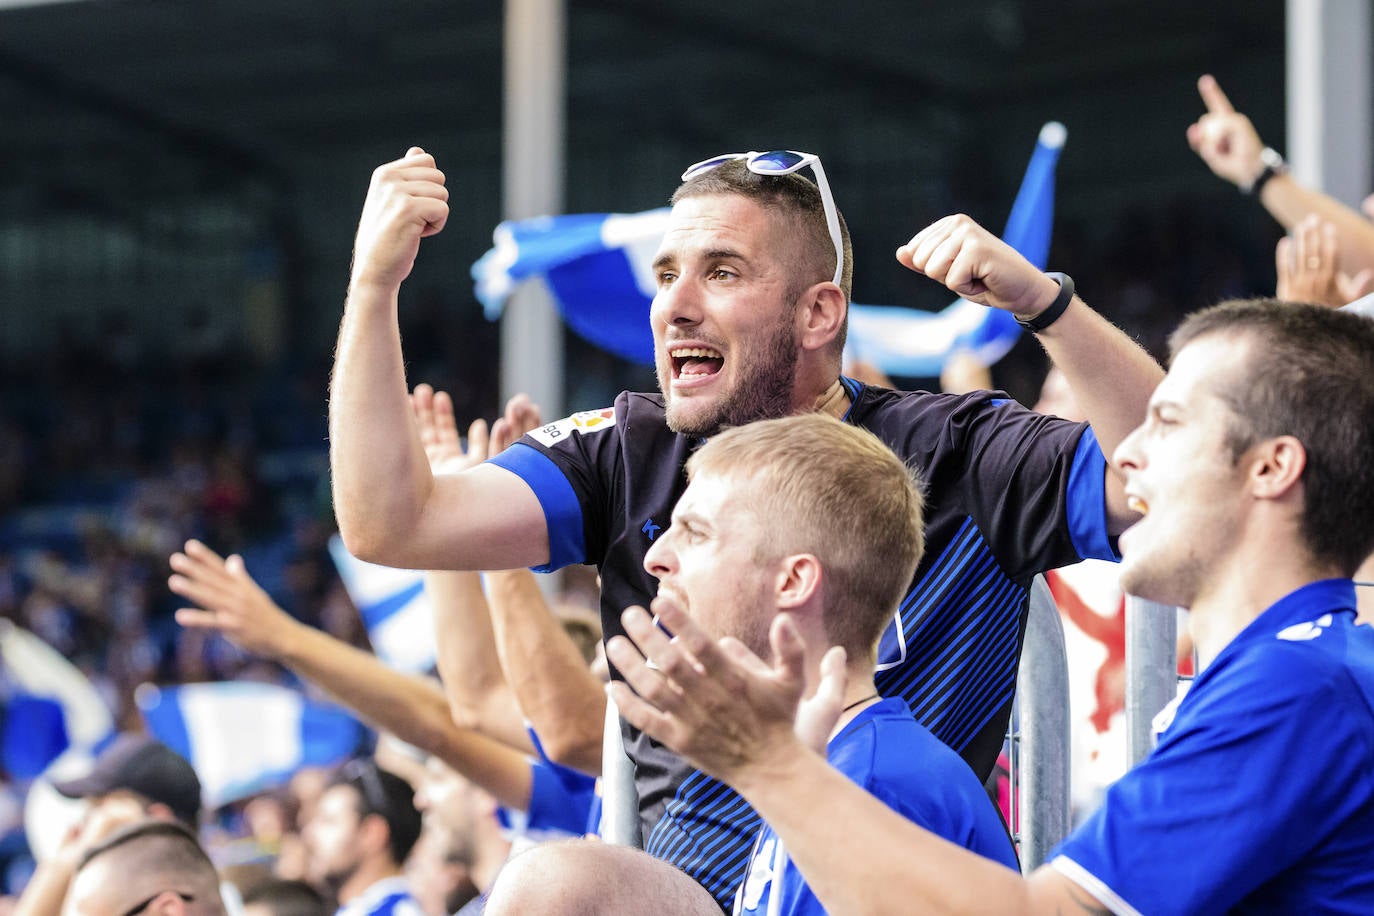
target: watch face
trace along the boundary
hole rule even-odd
[[[1271,148],[1265,147],[1260,154],[1261,162],[1268,168],[1277,173],[1282,174],[1286,172],[1287,166],[1281,155],[1275,150]]]

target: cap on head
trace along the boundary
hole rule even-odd
[[[100,796],[123,790],[133,792],[154,802],[166,805],[179,820],[191,827],[197,826],[201,805],[201,787],[198,777],[188,762],[165,745],[146,735],[122,735],[97,759],[91,771],[85,777],[54,783],[54,789],[68,798],[86,798]]]

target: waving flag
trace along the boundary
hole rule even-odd
[[[134,695],[149,733],[189,761],[201,782],[204,805],[212,809],[283,784],[301,767],[333,765],[353,755],[366,733],[364,726],[339,707],[310,700],[296,690],[272,684],[245,682],[216,682],[162,688],[141,684]]]
[[[506,298],[517,284],[531,278],[543,278],[567,324],[585,340],[636,363],[652,365],[653,349],[648,313],[655,287],[651,263],[667,223],[667,208],[635,214],[582,214],[502,222],[494,232],[494,247],[472,266],[476,293],[491,320],[498,318]],[[938,375],[946,359],[955,352],[971,351],[988,365],[1003,357],[1022,332],[1011,315],[960,299],[939,313],[904,308],[851,304],[848,343],[849,355],[867,360],[888,374],[925,377]],[[1042,270],[1048,254],[1054,205],[1054,171],[1067,133],[1063,125],[1053,121],[1043,126],[1002,238]]]
[[[338,535],[334,535],[329,541],[329,551],[349,596],[359,610],[373,648],[379,658],[392,667],[412,673],[426,673],[433,669],[436,661],[432,604],[424,590],[422,572],[380,566],[359,560],[349,553]]]
[[[92,749],[101,746],[116,733],[111,712],[86,676],[42,639],[6,620],[0,620],[0,656],[5,694],[3,728],[0,738],[0,750],[6,770],[14,777],[26,779],[37,776],[50,763],[70,747]]]

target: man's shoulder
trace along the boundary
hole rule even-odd
[[[951,749],[915,720],[905,703],[898,698],[888,698],[871,707],[849,724],[831,743],[827,755],[832,765],[872,791],[881,783],[924,785],[931,781],[932,773],[958,772],[965,771],[973,778],[967,764]]]

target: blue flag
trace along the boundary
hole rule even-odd
[[[213,682],[160,688],[144,683],[134,695],[149,733],[185,758],[192,766],[201,782],[203,803],[212,809],[284,784],[299,769],[306,766],[330,766],[352,757],[367,733],[364,726],[340,707],[311,700],[296,690],[272,684],[249,682]]]
[[[393,668],[413,673],[427,673],[435,667],[435,635],[432,604],[424,588],[423,572],[385,567],[358,560],[349,553],[338,534],[329,540],[329,552],[347,592],[360,613],[374,651],[378,658]]]
[[[0,753],[6,770],[15,778],[30,779],[40,774],[53,761],[70,748],[93,750],[102,747],[116,734],[113,716],[93,684],[79,669],[35,634],[0,619],[0,677],[4,698],[3,725],[0,729]]]
[[[477,296],[492,321],[499,317],[507,295],[521,282],[538,277],[546,284],[566,324],[587,341],[640,365],[653,365],[653,346],[648,314],[655,287],[651,263],[667,223],[667,208],[635,214],[581,214],[502,222],[494,232],[494,246],[471,267]],[[989,365],[1002,357],[1017,341],[1022,331],[1009,314],[960,299],[939,313],[904,308],[850,304],[848,355],[866,360],[888,374],[908,376],[937,376],[950,354],[968,350]],[[1049,247],[1054,205],[1054,171],[1067,133],[1062,124],[1049,122],[1042,129],[1002,238],[1038,267],[1044,269]]]

